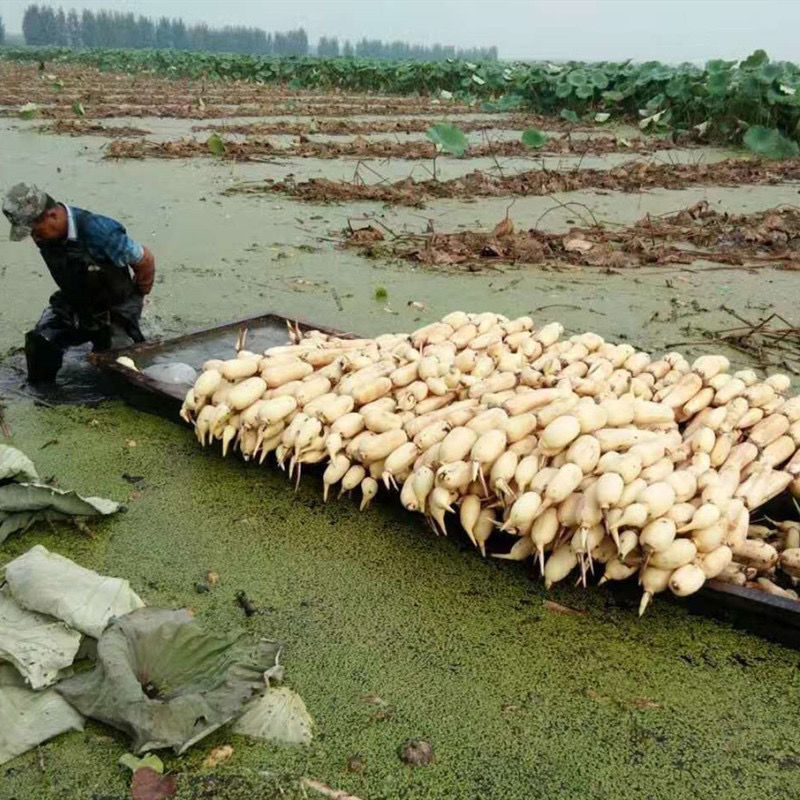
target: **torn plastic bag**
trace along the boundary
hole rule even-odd
[[[10,591],[17,603],[27,609],[56,617],[75,629],[95,638],[99,637],[111,618],[126,614],[143,606],[143,602],[131,588],[127,580],[99,575],[56,553],[51,553],[41,545],[37,545],[5,566],[5,575]]]
[[[178,754],[239,715],[248,702],[266,689],[266,681],[278,668],[281,644],[265,640],[252,644],[239,641],[239,636],[205,632],[196,620],[185,611],[143,608],[112,621],[98,642],[96,668],[58,683],[57,691],[82,713],[128,733],[133,739],[133,752],[140,753],[154,749],[172,747]]]
[[[0,661],[4,660],[12,663],[33,689],[43,688],[57,681],[59,670],[71,666],[79,649],[82,636],[78,631],[68,628],[62,621],[24,609],[13,599],[8,586],[0,588]]]
[[[25,686],[23,679],[11,665],[0,664],[0,765],[53,737],[70,730],[83,730],[84,722],[83,717],[53,689],[35,691]]]

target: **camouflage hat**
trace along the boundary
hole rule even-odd
[[[11,223],[10,240],[19,241],[30,235],[33,224],[44,212],[47,204],[47,194],[34,185],[18,183],[9,190],[3,202],[2,211]]]

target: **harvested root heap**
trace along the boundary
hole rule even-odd
[[[591,331],[562,340],[563,326],[553,322],[537,330],[529,316],[511,320],[497,314],[455,312],[410,334],[385,334],[373,339],[342,339],[315,331],[293,333],[294,343],[268,349],[263,356],[238,347],[235,359],[210,361],[187,395],[181,412],[203,445],[219,439],[225,455],[232,446],[261,464],[271,452],[298,482],[303,464],[324,463],[324,495],[339,483],[340,494],[360,487],[364,509],[380,488],[398,491],[404,508],[425,514],[434,529],[446,534],[447,514],[456,515],[475,546],[485,555],[487,540],[497,528],[517,538],[509,552],[495,556],[515,560],[536,559],[548,587],[576,572],[584,585],[595,574],[602,582],[637,578],[643,589],[641,614],[654,594],[670,589],[678,597],[695,593],[707,579],[716,578],[796,597],[771,579],[787,584],[800,576],[800,544],[796,530],[767,541],[763,529],[750,525],[750,513],[788,488],[800,494],[800,396],[788,398],[789,378],[775,374],[761,382],[750,369],[730,374],[728,359],[719,355],[704,355],[691,364],[677,352],[656,360],[626,344],[610,344]]]

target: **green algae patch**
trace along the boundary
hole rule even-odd
[[[604,590],[557,587],[549,599],[587,613],[565,616],[543,606],[544,589],[521,565],[482,560],[459,533],[440,538],[387,497],[360,514],[353,499],[322,503],[320,475],[309,471],[297,492],[274,464],[261,468],[198,446],[189,429],[112,403],[94,409],[11,406],[7,413],[16,445],[32,455],[43,475],[57,474],[65,485],[125,501],[127,513],[91,524],[91,536],[61,523],[9,538],[0,549],[3,562],[40,543],[93,569],[126,578],[148,605],[191,608],[204,625],[222,632],[240,631],[284,641],[287,684],[301,695],[316,726],[316,738],[305,748],[251,741],[222,728],[179,758],[163,752],[166,771],[178,774],[179,797],[249,798],[306,797],[299,783],[304,775],[368,800],[406,798],[646,797],[694,800],[697,796],[794,797],[800,792],[800,748],[795,739],[799,707],[797,653],[687,612],[681,605],[658,598],[640,621],[633,600]],[[127,797],[129,775],[116,763],[127,747],[124,736],[91,722],[84,732],[66,734],[40,748],[0,769],[4,796],[19,798]],[[430,741],[436,758],[428,767],[408,767],[398,757],[398,748],[410,738]],[[201,766],[210,749],[226,742],[234,746],[234,758],[212,771]],[[210,569],[219,575],[217,584],[202,595],[194,589]],[[247,617],[235,597],[243,591],[257,612]]]

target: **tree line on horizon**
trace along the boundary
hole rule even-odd
[[[212,28],[203,23],[188,25],[180,18],[163,17],[156,19],[116,11],[64,10],[31,3],[24,12],[22,27],[26,44],[35,46],[94,47],[143,49],[168,49],[262,55],[308,55],[311,49],[305,29],[269,33],[257,27],[235,26]],[[497,60],[497,47],[463,49],[437,44],[431,46],[415,45],[400,41],[386,42],[364,38],[354,43],[323,36],[318,43],[315,53],[321,57],[356,57],[401,60],[430,61],[458,58],[470,60]],[[0,45],[3,40],[2,20],[0,18]]]
[[[445,60],[451,58],[475,61],[498,60],[498,50],[496,46],[481,48],[459,48],[437,44],[430,46],[410,44],[402,41],[384,42],[380,40],[370,40],[363,38],[353,44],[348,40],[344,40],[341,46],[337,37],[322,37],[318,40],[317,55],[321,57],[336,57],[340,56],[400,60],[429,61]]]
[[[162,17],[157,20],[128,13],[104,10],[96,12],[84,9],[80,14],[73,8],[69,11],[33,4],[26,8],[23,18],[22,28],[26,44],[35,46],[96,47],[141,49],[169,49],[265,55],[302,55],[308,52],[308,37],[303,29],[268,34],[259,28],[236,26],[214,29],[205,24],[187,25],[182,19]]]

